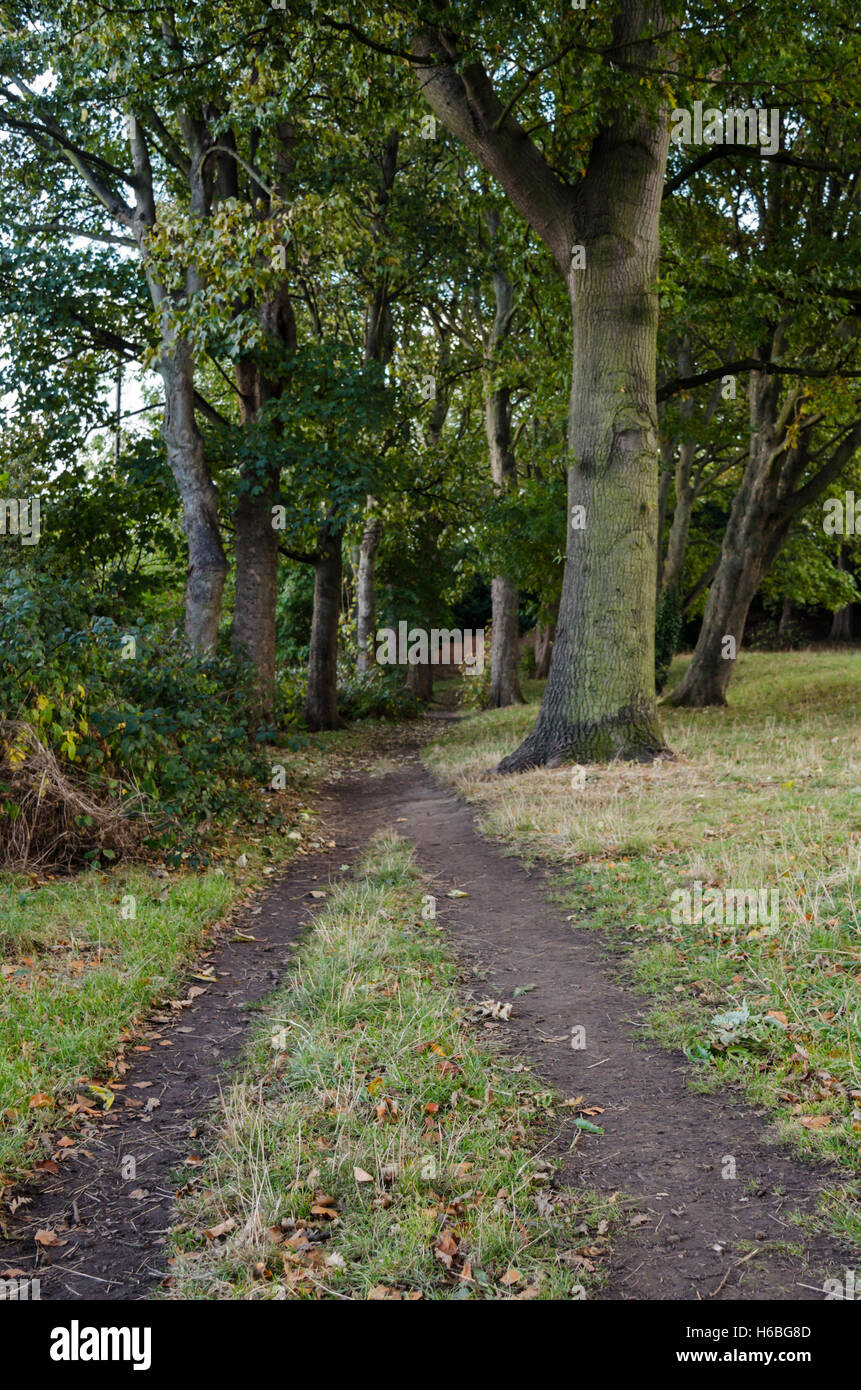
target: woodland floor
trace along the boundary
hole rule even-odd
[[[144,1100],[83,1130],[73,1156],[27,1189],[0,1245],[0,1264],[41,1280],[41,1299],[147,1299],[164,1280],[178,1169],[192,1174],[215,1139],[216,1100],[245,1039],[256,1005],[272,992],[289,967],[293,948],[316,904],[311,895],[361,854],[373,832],[388,828],[407,838],[439,904],[439,918],[462,963],[464,986],[512,1003],[511,1017],[498,1034],[513,1064],[526,1062],[545,1083],[601,1107],[601,1135],[582,1132],[557,1143],[558,1185],[626,1195],[639,1215],[616,1231],[605,1263],[604,1300],[822,1300],[824,1283],[858,1262],[851,1246],[789,1218],[792,1212],[813,1215],[820,1194],[837,1175],[829,1165],[803,1163],[769,1137],[767,1117],[727,1089],[708,1095],[691,1090],[684,1054],[641,1043],[643,1001],[599,932],[572,925],[552,902],[551,872],[526,868],[476,831],[472,809],[441,788],[421,766],[417,739],[397,743],[376,777],[355,769],[323,786],[318,808],[335,848],[297,861],[239,918],[233,921],[191,970],[211,977],[178,1008],[151,1014],[141,1037],[150,1050],[130,1052],[125,1095]],[[123,1178],[122,1157],[134,1153],[138,1177]],[[56,1245],[35,1245],[36,1230],[56,1232]],[[722,1178],[726,1155],[735,1158],[737,1180]],[[572,1049],[571,1032],[585,1027],[586,1048]]]

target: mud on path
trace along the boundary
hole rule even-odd
[[[556,1150],[563,1164],[558,1184],[628,1195],[631,1220],[614,1236],[606,1300],[822,1300],[824,1281],[855,1265],[858,1254],[824,1234],[806,1238],[787,1213],[813,1213],[820,1189],[840,1181],[838,1170],[802,1164],[766,1137],[766,1119],[730,1094],[696,1095],[686,1084],[687,1063],[682,1054],[640,1044],[636,1024],[644,1002],[620,983],[618,968],[608,964],[599,934],[570,926],[548,900],[546,874],[528,871],[474,831],[472,810],[441,790],[402,746],[397,770],[375,778],[353,773],[330,785],[319,809],[337,848],[295,864],[206,954],[217,980],[174,1017],[158,1012],[146,1031],[159,1035],[149,1053],[129,1052],[124,1096],[145,1098],[142,1108],[115,1108],[89,1132],[59,1173],[24,1192],[32,1200],[6,1230],[12,1243],[0,1243],[0,1264],[40,1277],[42,1299],[145,1299],[167,1272],[166,1238],[174,1217],[175,1174],[216,1140],[214,1103],[229,1065],[238,1056],[254,1013],[247,1007],[271,994],[289,966],[293,944],[312,914],[312,893],[352,862],[375,830],[390,827],[410,840],[438,901],[438,914],[463,962],[466,986],[480,996],[513,1001],[512,1016],[496,1033],[513,1064],[524,1062],[566,1095],[603,1106],[601,1137],[580,1133],[575,1151],[568,1151],[575,1131],[569,1120]],[[41,1250],[33,1242],[37,1228],[52,1227],[67,1244]],[[571,1028],[585,1028],[585,1049],[571,1049]],[[726,1155],[735,1159],[736,1180],[721,1177]],[[122,1177],[122,1157],[135,1158],[135,1178]],[[788,1251],[789,1244],[806,1246],[803,1257]],[[452,888],[468,893],[466,898],[446,898]],[[253,942],[235,940],[238,930],[256,938]]]

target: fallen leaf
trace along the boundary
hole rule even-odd
[[[235,1228],[237,1223],[234,1218],[230,1217],[219,1224],[211,1228],[205,1229],[203,1233],[208,1240],[214,1240],[227,1234]]]
[[[35,1242],[45,1247],[55,1247],[68,1245],[68,1241],[60,1238],[57,1233],[52,1229],[47,1228],[37,1230],[34,1238]]]
[[[517,1283],[521,1280],[522,1276],[520,1272],[513,1268],[509,1268],[499,1281],[506,1286],[511,1286]]]
[[[450,1268],[453,1259],[456,1255],[460,1244],[449,1230],[445,1230],[440,1235],[434,1250],[434,1255],[446,1268]]]
[[[373,1176],[360,1167],[354,1167],[354,1177],[356,1182],[361,1184],[374,1181]]]

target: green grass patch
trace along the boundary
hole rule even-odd
[[[271,1002],[242,1074],[223,1098],[223,1138],[182,1196],[170,1292],[173,1297],[212,1299],[320,1298],[375,1299],[576,1298],[596,1281],[613,1211],[607,1202],[555,1189],[553,1164],[535,1154],[569,1121],[529,1073],[494,1055],[458,1003],[455,963],[439,929],[422,917],[422,885],[403,839],[378,836],[355,878],[336,885],[302,946],[291,982]]]
[[[619,764],[589,765],[579,787],[570,767],[489,780],[482,773],[521,740],[535,719],[536,706],[481,714],[450,730],[424,753],[429,767],[479,806],[483,827],[527,858],[548,858],[558,867],[558,897],[575,920],[605,928],[609,947],[625,949],[627,971],[656,999],[651,1018],[652,1035],[666,1045],[684,1048],[694,1061],[693,1084],[705,1089],[723,1082],[743,1083],[751,1097],[779,1116],[781,1132],[802,1152],[830,1155],[857,1172],[861,1150],[861,729],[858,717],[861,651],[807,651],[788,653],[747,653],[739,659],[726,710],[665,710],[665,734],[677,760],[642,766]],[[773,925],[673,921],[674,893],[698,882],[707,889],[779,890],[779,914]],[[685,661],[675,660],[669,685],[680,679]]]

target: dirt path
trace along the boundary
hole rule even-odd
[[[42,1298],[143,1298],[165,1272],[164,1244],[173,1213],[171,1173],[213,1139],[206,1121],[225,1068],[240,1049],[250,1019],[243,1006],[272,992],[288,963],[292,945],[311,912],[310,891],[351,861],[376,829],[390,826],[410,840],[438,898],[438,911],[480,996],[513,1001],[512,1019],[502,1026],[507,1050],[565,1093],[604,1107],[601,1136],[581,1134],[575,1153],[568,1150],[574,1130],[569,1123],[558,1152],[565,1159],[560,1183],[635,1197],[636,1222],[615,1239],[606,1299],[822,1300],[822,1281],[854,1266],[858,1255],[826,1236],[805,1239],[787,1213],[814,1211],[818,1189],[841,1179],[837,1171],[803,1165],[765,1139],[765,1119],[727,1093],[701,1096],[688,1089],[683,1055],[640,1045],[636,1023],[643,1001],[619,985],[618,970],[603,960],[599,935],[570,926],[548,900],[545,876],[529,873],[476,833],[471,810],[436,787],[412,754],[386,777],[347,776],[321,809],[338,846],[329,855],[306,859],[271,888],[256,913],[239,924],[257,942],[222,941],[209,958],[218,979],[175,1020],[159,1016],[152,1026],[173,1047],[138,1055],[126,1078],[126,1096],[153,1096],[160,1104],[148,1113],[133,1108],[114,1122],[100,1121],[87,1145],[91,1158],[81,1153],[62,1166],[61,1177],[37,1189],[12,1246],[0,1245],[0,1260],[42,1277]],[[33,1234],[38,1225],[59,1229],[69,1245],[34,1256]],[[121,1156],[136,1158],[136,1178],[122,1179]],[[570,1046],[574,1027],[585,1028],[585,1049]],[[722,1177],[728,1155],[735,1161],[736,1180]],[[467,898],[445,898],[453,887],[469,893]],[[528,985],[531,991],[514,999],[514,989]],[[803,1256],[788,1249],[806,1244]]]

